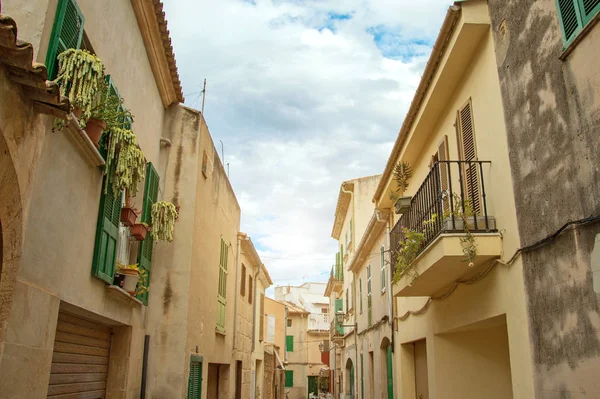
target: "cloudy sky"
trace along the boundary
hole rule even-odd
[[[229,164],[231,181],[242,209],[242,231],[250,234],[276,285],[297,284],[306,281],[326,281],[335,258],[336,244],[331,235],[334,211],[341,182],[348,179],[381,173],[414,93],[449,3],[444,0],[163,0],[187,105],[200,110],[203,79],[207,79],[205,117],[219,153],[221,140],[224,144],[225,163]]]

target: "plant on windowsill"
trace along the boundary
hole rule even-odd
[[[143,241],[146,237],[147,233],[152,230],[151,229],[146,223],[142,222],[143,223],[137,223],[131,226],[130,228],[130,232],[134,239],[138,241]]]
[[[78,119],[80,127],[84,128],[91,115],[92,108],[99,92],[101,82],[104,82],[104,67],[102,62],[99,58],[85,50],[73,49],[68,49],[58,54],[58,59],[59,67],[58,76],[55,81],[60,86],[60,94],[69,99],[72,111]],[[59,130],[65,126],[65,121],[56,118],[54,125],[55,128]]]
[[[145,294],[149,292],[149,277],[148,273],[145,269],[141,268],[139,268],[139,280],[138,280],[134,296],[140,296]]]
[[[154,240],[172,242],[173,240],[174,224],[178,216],[178,210],[176,206],[170,202],[166,201],[160,201],[153,204],[151,213],[152,221],[152,235]]]
[[[130,111],[123,106],[124,99],[110,92],[110,85],[105,77],[99,83],[99,87],[98,94],[95,99],[91,110],[90,117],[85,126],[85,130],[92,141],[97,147],[104,131],[112,131],[119,128],[124,129],[133,122],[133,116]]]
[[[131,295],[135,295],[136,293],[138,282],[140,278],[140,270],[138,264],[125,265],[117,261],[117,275],[124,276],[123,281],[121,288],[127,292]]]
[[[400,161],[394,166],[393,177],[397,186],[396,190],[390,193],[390,197],[394,202],[397,215],[406,212],[410,207],[411,197],[402,197],[403,193],[407,190],[410,180],[413,174],[412,168],[408,162],[404,161]]]
[[[139,182],[144,179],[146,162],[143,152],[139,148],[135,134],[129,129],[116,128],[111,130],[107,136],[107,151],[105,171],[107,175],[106,184],[104,189],[106,194],[109,183],[115,193],[125,190],[134,198],[137,194]]]

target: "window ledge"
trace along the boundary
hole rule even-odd
[[[386,288],[385,288],[381,290],[381,295],[384,295],[386,292]]]
[[[565,48],[559,57],[559,59],[563,61],[566,60],[569,55],[593,28],[600,20],[600,13],[597,13],[586,25],[577,35],[573,41]]]
[[[87,134],[79,125],[76,117],[71,113],[69,116],[69,121],[67,126],[64,130],[79,150],[84,158],[90,165],[99,167],[105,165],[104,159],[92,142]]]
[[[136,305],[142,306],[143,304],[141,301],[131,295],[120,287],[115,285],[106,285],[107,293],[113,297],[127,302],[132,306],[138,306]]]
[[[215,333],[219,335],[226,336],[226,332],[224,331],[222,331],[215,327]]]

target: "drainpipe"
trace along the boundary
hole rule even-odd
[[[288,309],[287,304],[284,309],[285,309],[284,326],[284,362],[287,362],[287,325],[288,313]]]
[[[246,240],[247,239],[246,235],[242,233],[238,233],[237,238],[237,246],[236,269],[236,277],[234,299],[235,297],[234,304],[234,325],[233,346],[233,350],[237,350],[237,326],[238,306],[239,294],[238,296],[239,288],[239,277],[241,261],[241,241],[243,236]]]
[[[260,271],[260,264],[254,276],[253,299],[253,322],[252,327],[253,325],[252,332],[252,353],[254,353],[256,344],[255,339],[256,341],[256,325],[257,301],[256,303],[257,295],[257,277]]]

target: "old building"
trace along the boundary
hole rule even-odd
[[[332,237],[338,241],[339,251],[336,255],[336,262],[324,292],[329,297],[330,313],[336,315],[330,326],[330,363],[334,372],[333,391],[337,397],[357,395],[360,388],[358,381],[361,349],[364,343],[362,337],[367,328],[366,324],[357,325],[359,319],[361,303],[358,299],[362,289],[367,295],[367,286],[361,287],[356,275],[348,270],[348,266],[354,263],[357,247],[363,239],[365,231],[370,222],[374,210],[374,206],[371,199],[381,176],[378,175],[349,180],[341,184],[332,232]],[[343,314],[343,320],[341,324],[337,319],[339,313]],[[360,344],[358,335],[362,331]]]
[[[449,8],[432,52],[373,199],[380,214],[374,223],[388,215],[391,266],[395,329],[392,337],[394,392],[401,397],[438,398],[533,398],[532,346],[528,332],[523,262],[517,251],[522,240],[517,224],[507,136],[495,48],[487,1],[472,0],[458,3]],[[395,193],[400,197],[395,203],[389,193]]]
[[[495,68],[499,76],[519,231],[518,245],[523,248],[522,257],[531,353],[534,377],[534,392],[530,397],[600,397],[600,388],[595,380],[600,364],[599,296],[600,290],[600,226],[597,222],[600,215],[600,203],[598,199],[600,139],[600,75],[598,71],[600,39],[600,1],[539,1],[525,0],[517,2],[489,2],[491,29],[495,46]]]
[[[283,361],[284,357],[286,334],[286,308],[285,304],[265,296],[264,313],[264,327],[265,331],[264,350],[264,368],[263,395],[264,399],[282,399],[285,394],[285,366]]]

